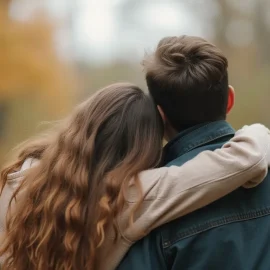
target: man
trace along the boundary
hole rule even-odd
[[[210,205],[179,219],[169,223],[157,229],[133,246],[121,263],[118,270],[157,270],[162,269],[187,270],[270,270],[270,179],[266,179],[263,184],[253,189],[246,189],[240,188],[234,192]],[[169,141],[164,150],[164,164],[179,166],[191,159],[204,150],[214,150],[220,147],[234,135],[234,129],[224,120],[234,105],[234,88],[228,85],[227,59],[219,49],[212,44],[199,37],[182,36],[164,38],[158,45],[156,52],[145,60],[146,79],[150,93],[157,105],[165,125],[165,138]]]

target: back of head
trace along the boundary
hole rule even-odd
[[[145,68],[147,85],[152,96],[156,104],[162,108],[168,120],[174,129],[178,131],[188,128],[201,123],[225,119],[228,99],[228,73],[227,71],[228,63],[226,58],[220,50],[214,45],[199,37],[185,36],[177,37],[166,37],[160,41],[154,54],[146,57],[143,63]]]
[[[17,199],[16,209],[7,219],[5,242],[1,243],[0,256],[7,256],[2,269],[32,270],[63,269],[96,269],[95,265],[97,254],[107,235],[105,229],[109,226],[114,225],[117,238],[116,222],[115,220],[125,203],[124,193],[132,178],[136,188],[140,188],[137,175],[143,170],[157,166],[161,156],[161,152],[163,128],[161,119],[151,97],[147,95],[139,88],[130,84],[122,83],[108,86],[98,92],[75,109],[68,118],[51,132],[50,137],[43,140],[35,141],[24,147],[16,160],[2,172],[0,182],[0,196],[7,179],[7,175],[17,169],[28,156],[40,159],[39,165],[29,171],[25,176],[22,184],[13,196],[12,201],[20,190],[24,189],[26,196],[21,196],[19,204]]]

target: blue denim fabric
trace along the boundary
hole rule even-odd
[[[161,270],[165,269],[178,270],[232,270],[270,270],[270,178],[269,173],[264,182],[256,188],[250,189],[240,188],[221,199],[184,217],[180,218],[157,229],[133,246],[120,264],[117,270]],[[223,120],[194,127],[181,133],[164,148],[164,160],[168,166],[175,165],[180,166],[204,150],[214,150],[220,147],[234,135],[234,131],[228,123]]]

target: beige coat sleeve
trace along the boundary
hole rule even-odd
[[[139,198],[134,187],[129,190],[128,197],[128,206],[119,219],[119,226],[120,232],[125,239],[131,242],[135,242],[142,237],[141,232],[147,233],[159,226],[189,213],[202,207],[226,195],[241,186],[248,188],[253,187],[260,183],[266,175],[268,170],[269,148],[270,141],[269,130],[261,125],[257,124],[240,129],[234,137],[221,148],[214,151],[204,151],[192,160],[179,167],[174,166],[145,171],[140,174],[140,179],[143,190],[144,198],[142,205],[134,218],[134,225],[130,227],[126,228],[127,221],[130,214],[130,211]]]

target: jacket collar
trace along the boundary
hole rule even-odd
[[[234,129],[226,121],[223,120],[201,124],[190,128],[181,132],[172,140],[164,147],[164,158],[163,162],[165,164],[190,151],[201,146],[205,145],[222,138],[228,136],[233,136],[235,133]]]

